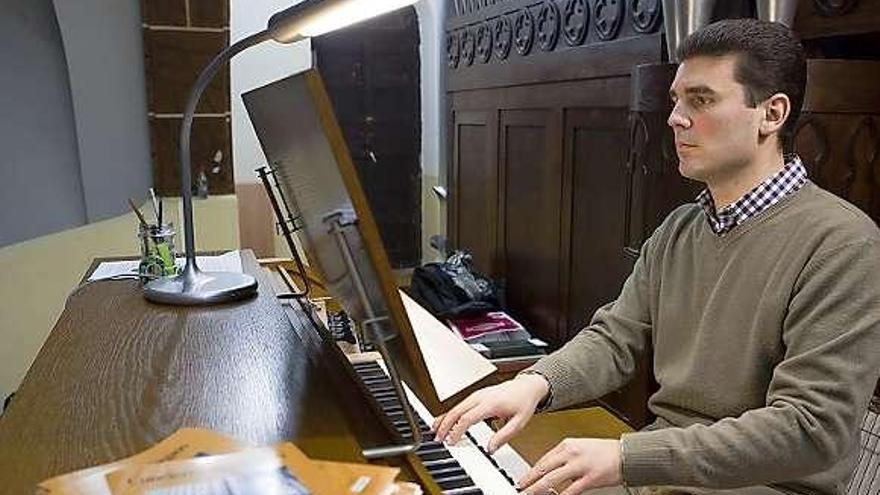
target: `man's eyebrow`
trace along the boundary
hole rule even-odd
[[[697,86],[686,87],[684,91],[685,94],[695,95],[715,95],[716,91],[709,87],[704,85],[699,85]],[[677,95],[676,91],[670,87],[669,94],[670,98],[674,99]]]

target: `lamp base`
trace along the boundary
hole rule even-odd
[[[245,274],[228,272],[204,272],[188,269],[179,275],[172,278],[162,278],[151,281],[145,286],[143,291],[146,299],[156,303],[185,306],[206,305],[217,304],[239,300],[253,296],[257,291],[257,282],[254,277]]]

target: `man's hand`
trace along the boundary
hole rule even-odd
[[[567,482],[572,482],[560,495],[575,495],[589,489],[620,485],[622,481],[620,449],[619,440],[583,438],[567,438],[542,457],[518,483],[519,488],[529,495],[554,493]]]
[[[491,437],[487,447],[491,454],[522,429],[534,413],[536,407],[549,392],[549,385],[545,378],[536,374],[524,374],[503,383],[476,391],[444,415],[437,417],[432,427],[436,433],[435,441],[448,441],[453,444],[458,442],[471,425],[488,418],[497,418],[507,420],[506,424]]]

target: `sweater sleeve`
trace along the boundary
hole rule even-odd
[[[858,431],[880,369],[880,278],[880,249],[874,240],[842,246],[817,256],[804,268],[791,294],[782,333],[785,352],[782,361],[774,368],[764,407],[746,412],[735,418],[726,418],[709,425],[699,425],[628,434],[622,437],[623,478],[631,486],[654,485],[675,485],[729,488],[790,480],[829,469],[846,454],[857,439]]]
[[[649,253],[653,242],[650,238],[643,245],[632,272],[626,281],[617,300],[603,306],[596,311],[590,323],[560,349],[541,359],[524,372],[536,372],[545,377],[550,385],[549,401],[540,408],[544,410],[552,410],[598,398],[624,385],[634,374],[638,357],[643,351],[650,334],[651,323],[649,297]]]

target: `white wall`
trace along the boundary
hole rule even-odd
[[[231,61],[230,84],[231,97],[233,162],[235,173],[235,183],[255,183],[259,180],[253,170],[266,164],[266,160],[241,98],[241,94],[287,76],[299,72],[312,66],[311,45],[309,39],[294,44],[285,45],[269,41],[250,48],[239,54]],[[234,43],[250,35],[265,29],[271,15],[290,6],[301,2],[303,0],[230,0],[230,42]]]

